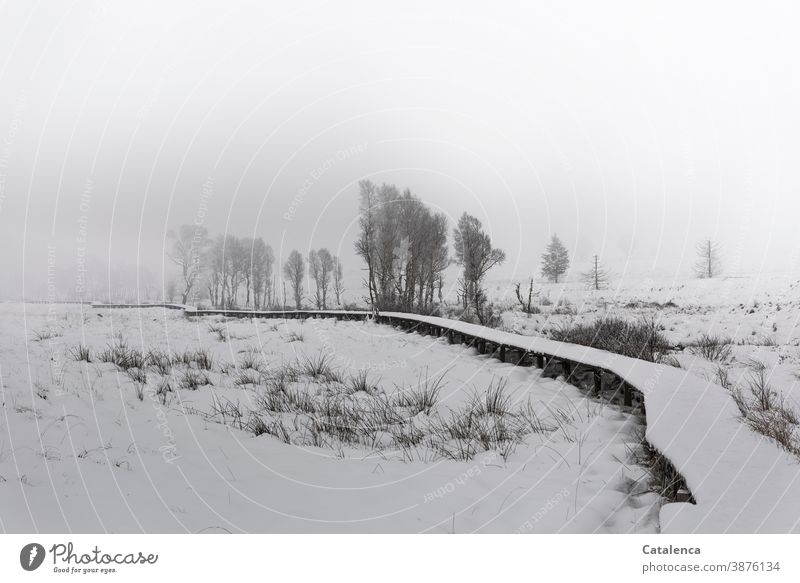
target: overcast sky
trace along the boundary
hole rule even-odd
[[[60,288],[74,285],[76,256],[84,251],[93,265],[161,271],[168,228],[202,219],[210,231],[263,236],[284,259],[290,250],[328,247],[342,255],[352,282],[360,278],[352,251],[357,207],[357,181],[365,177],[405,187],[455,219],[465,210],[481,218],[510,259],[497,276],[523,278],[538,270],[538,258],[552,232],[557,232],[580,261],[598,252],[615,272],[690,274],[696,240],[709,236],[723,243],[727,273],[800,267],[800,127],[799,16],[793,3],[734,3],[570,2],[471,3],[459,2],[189,2],[42,1],[6,1],[0,8],[0,231],[3,244],[1,295],[15,297],[31,292],[42,288],[49,260],[58,266]]]

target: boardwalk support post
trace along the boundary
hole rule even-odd
[[[602,371],[596,369],[593,372],[594,388],[594,392],[593,390],[595,396],[599,396],[602,391]]]

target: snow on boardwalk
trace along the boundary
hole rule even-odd
[[[685,503],[664,505],[660,515],[662,533],[708,532],[761,533],[800,532],[800,467],[795,459],[766,438],[754,433],[739,421],[739,410],[725,388],[674,367],[646,362],[586,347],[519,335],[446,319],[397,313],[382,313],[386,316],[412,319],[532,352],[542,352],[613,372],[641,391],[645,395],[648,441],[671,460],[676,469],[683,475],[696,500],[696,505]]]

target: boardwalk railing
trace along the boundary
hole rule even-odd
[[[192,307],[181,304],[169,303],[141,303],[137,304],[133,303],[110,303],[92,302],[91,304],[92,308],[103,309],[135,309],[162,308],[176,310],[182,310],[193,309]]]
[[[689,489],[683,493],[678,485],[675,499],[692,499],[696,504],[667,504],[660,509],[661,532],[770,532],[775,533],[800,532],[800,469],[796,459],[765,438],[754,433],[739,421],[740,413],[728,391],[715,383],[669,365],[644,361],[587,347],[506,332],[454,320],[406,313],[384,312],[374,317],[375,322],[473,347],[479,352],[518,366],[538,366],[547,375],[563,375],[567,381],[590,390],[596,395],[628,410],[641,412],[646,420],[646,440],[669,461]],[[373,318],[369,312],[296,310],[288,311],[199,310],[185,306],[186,317],[223,316],[234,318],[279,318],[283,319],[334,318],[341,320],[365,321]]]

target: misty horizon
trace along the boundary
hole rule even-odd
[[[47,1],[48,10],[24,4],[8,8],[22,28],[3,21],[1,76],[5,90],[0,98],[0,216],[7,252],[0,260],[5,273],[0,298],[44,298],[48,292],[48,266],[55,270],[59,294],[69,294],[84,266],[101,282],[123,277],[149,288],[173,276],[167,231],[200,219],[211,233],[264,238],[274,249],[279,266],[294,248],[304,253],[324,246],[341,257],[351,294],[363,278],[363,264],[353,252],[358,210],[358,181],[365,178],[407,188],[432,208],[447,214],[451,231],[462,211],[479,218],[508,259],[489,274],[493,280],[522,281],[540,274],[540,257],[552,233],[558,233],[571,253],[575,271],[597,253],[619,277],[691,277],[697,241],[708,238],[721,242],[726,275],[799,270],[800,252],[795,244],[800,118],[796,106],[800,84],[787,59],[799,48],[788,17],[794,6],[773,6],[756,14],[731,6],[725,14],[679,4],[662,9],[625,3],[524,7],[487,14],[475,3],[452,15],[446,7],[376,9],[367,2],[342,16],[332,4],[261,8],[247,3],[196,3],[191,14],[155,3],[70,7]],[[769,25],[770,35],[754,34]]]

